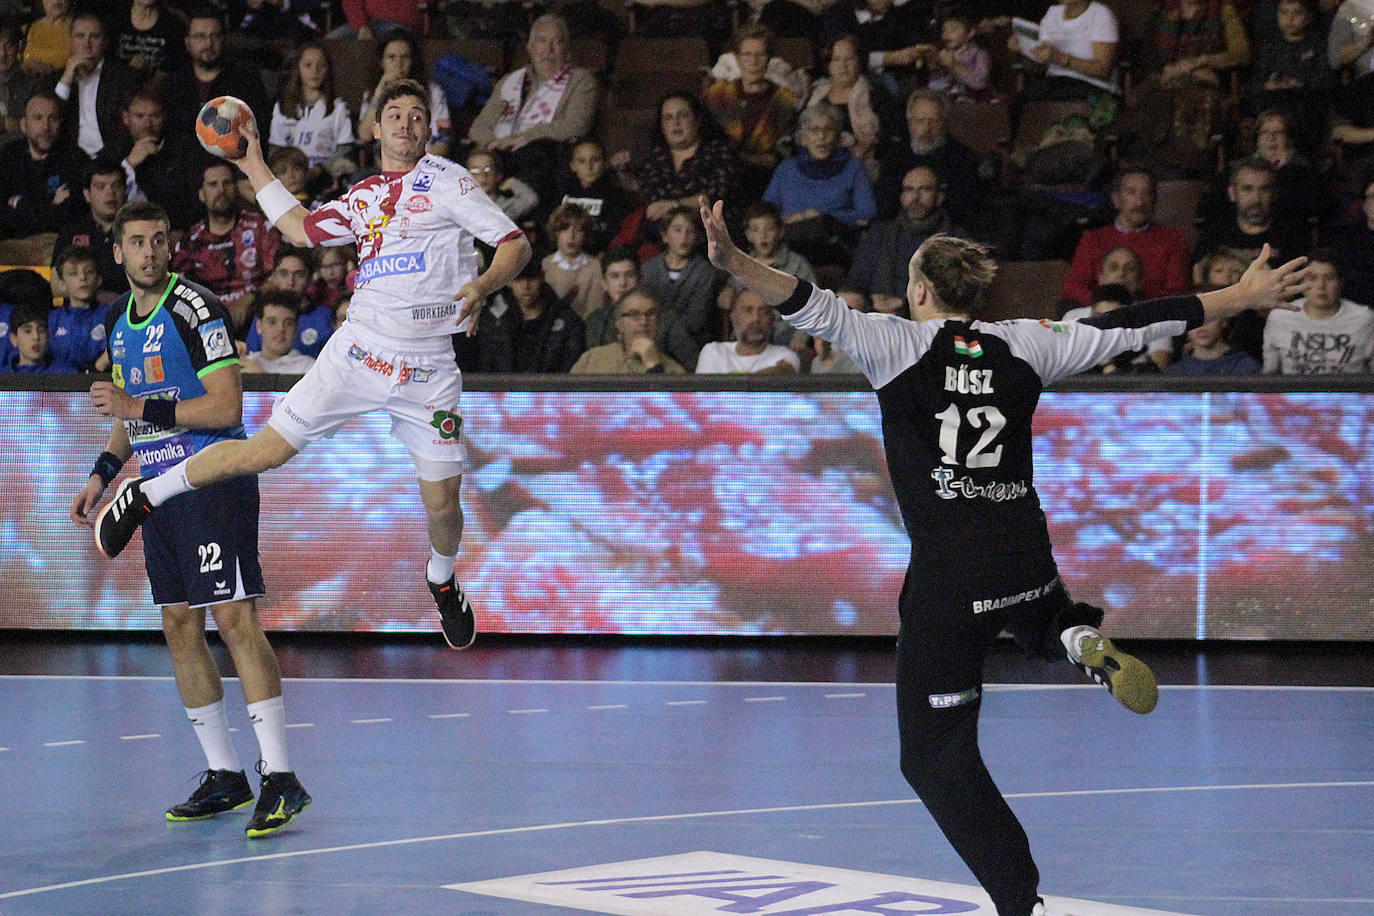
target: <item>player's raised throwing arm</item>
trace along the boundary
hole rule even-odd
[[[293,245],[299,247],[314,247],[307,235],[303,224],[308,212],[280,182],[270,169],[263,156],[260,139],[255,131],[245,130],[244,134],[247,140],[247,150],[241,158],[232,161],[244,174],[252,185],[259,204],[270,223]]]

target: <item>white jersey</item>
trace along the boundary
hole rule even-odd
[[[269,135],[271,145],[283,147],[296,147],[306,154],[310,166],[327,164],[337,157],[341,146],[351,145],[355,142],[351,119],[346,102],[336,97],[332,110],[327,109],[323,98],[304,106],[300,118],[288,118],[282,111],[280,103],[274,105]]]
[[[479,258],[473,243],[476,238],[493,247],[522,234],[518,227],[488,198],[465,168],[441,157],[425,155],[410,172],[374,175],[353,186],[345,195],[314,210],[305,218],[305,232],[314,247],[356,243],[359,261],[355,290],[349,309],[349,320],[388,337],[402,339],[441,337],[467,329],[458,323],[457,291],[479,274]]]

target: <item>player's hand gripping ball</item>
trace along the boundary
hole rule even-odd
[[[247,150],[246,130],[257,133],[256,121],[251,109],[244,101],[232,96],[221,96],[211,100],[202,107],[197,117],[195,131],[198,140],[204,149],[219,158],[235,160],[244,156]]]

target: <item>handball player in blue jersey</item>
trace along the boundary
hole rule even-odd
[[[261,792],[245,833],[254,838],[275,833],[312,801],[288,764],[279,664],[256,616],[254,599],[265,594],[258,556],[258,490],[256,477],[245,476],[173,497],[143,526],[145,562],[154,601],[162,607],[162,621],[179,693],[209,764],[191,798],[166,812],[169,821],[200,820],[250,805],[254,797],[229,735],[221,678],[204,636],[208,607],[235,663],[259,745]],[[130,293],[111,305],[105,328],[113,381],[97,381],[89,389],[96,411],[117,420],[86,484],[74,500],[71,516],[78,524],[91,526],[88,515],[129,457],[137,456],[141,478],[154,478],[212,443],[243,439],[241,382],[227,312],[212,292],[169,272],[168,217],[159,205],[140,201],[122,207],[113,225],[114,254],[130,280]],[[128,499],[118,494],[112,504],[118,514],[129,510]]]

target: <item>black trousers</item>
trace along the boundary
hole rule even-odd
[[[901,597],[901,623],[898,647],[897,694],[902,772],[953,846],[991,898],[1000,916],[1028,916],[1037,902],[1038,874],[1025,832],[984,765],[976,740],[984,658],[991,641],[1005,628],[1029,655],[1047,660],[1068,661],[1059,637],[1063,629],[1079,625],[1099,626],[1103,613],[1090,605],[1073,603],[1060,581],[1052,556],[1045,550],[1021,557],[999,559],[996,570],[969,571],[967,562],[949,564],[945,570],[931,570],[931,562],[908,570]]]

